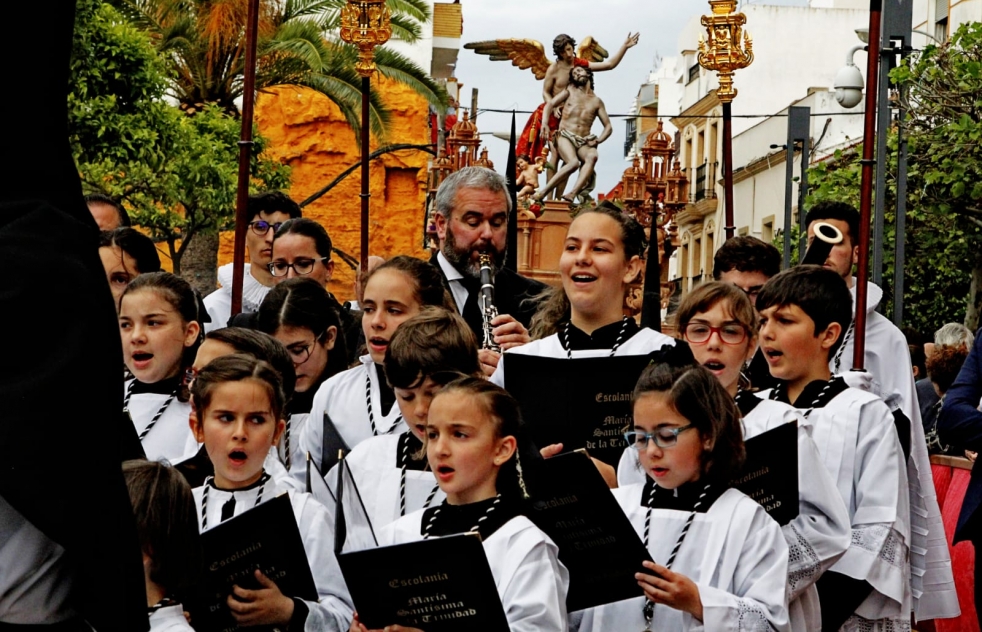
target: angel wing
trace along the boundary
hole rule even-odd
[[[526,39],[499,39],[487,41],[468,43],[464,45],[465,49],[474,50],[477,54],[486,55],[493,61],[511,61],[513,65],[521,69],[531,69],[537,80],[543,80],[550,65],[542,44],[536,40]]]
[[[609,57],[609,52],[593,39],[592,36],[587,36],[581,43],[577,50],[577,56],[590,62],[600,63]]]

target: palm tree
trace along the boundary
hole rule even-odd
[[[171,60],[176,75],[168,93],[191,115],[210,102],[237,116],[236,100],[242,96],[245,53],[244,29],[249,0],[115,0],[114,4],[132,22],[150,34],[160,50]],[[357,49],[341,41],[337,35],[341,9],[346,0],[260,0],[256,84],[258,90],[281,85],[305,86],[323,94],[338,106],[356,135],[360,135],[361,79],[354,69]],[[446,91],[422,69],[405,56],[380,46],[376,51],[376,61],[380,75],[410,87],[437,108],[446,106]],[[393,35],[411,44],[421,37],[421,25],[432,18],[426,0],[386,0],[392,12]],[[379,139],[384,136],[389,113],[379,91],[371,91],[370,128]]]

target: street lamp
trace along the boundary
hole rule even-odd
[[[384,0],[349,0],[341,11],[340,36],[344,42],[357,46],[359,50],[359,58],[355,65],[355,69],[362,78],[361,171],[361,270],[367,270],[369,249],[368,237],[369,217],[369,155],[370,117],[369,110],[370,78],[376,69],[374,58],[374,48],[387,42],[392,35],[391,20],[391,12]]]
[[[723,112],[723,164],[725,216],[725,233],[728,240],[734,233],[731,103],[737,93],[733,85],[733,76],[735,71],[749,66],[753,62],[752,38],[742,29],[747,19],[743,13],[735,13],[736,0],[709,0],[712,15],[701,17],[701,23],[707,30],[708,40],[700,35],[698,59],[699,66],[717,72],[719,85],[717,95],[722,104]]]

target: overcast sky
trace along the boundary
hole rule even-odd
[[[609,114],[627,114],[640,85],[647,79],[657,53],[664,57],[676,55],[677,39],[682,28],[691,17],[709,13],[709,3],[696,0],[514,0],[462,0],[464,21],[462,43],[507,38],[529,38],[541,41],[552,60],[551,42],[558,33],[567,33],[579,42],[589,34],[613,55],[631,31],[641,31],[640,43],[630,50],[616,70],[596,74],[596,92],[603,100]],[[462,48],[459,53],[455,76],[464,84],[461,96],[462,104],[469,107],[472,87],[479,89],[478,108],[533,110],[541,100],[541,84],[529,70],[521,70],[507,62],[496,61]],[[600,148],[596,193],[609,191],[619,180],[627,164],[622,157],[626,126],[623,118],[612,117],[613,134]],[[507,163],[507,142],[490,136],[490,132],[510,130],[511,114],[487,113],[480,114],[478,124],[497,170],[503,173]],[[771,0],[766,4],[806,4],[805,0]],[[519,134],[529,115],[518,114],[516,125]],[[599,134],[602,128],[598,121],[593,132]]]

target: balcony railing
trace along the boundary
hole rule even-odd
[[[704,199],[716,199],[715,183],[716,179],[715,174],[718,166],[718,162],[710,163],[707,161],[697,167],[694,185],[691,190],[690,197],[690,202],[695,203]]]

